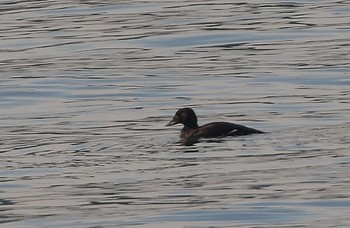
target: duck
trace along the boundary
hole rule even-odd
[[[200,126],[198,124],[198,119],[196,114],[192,108],[185,107],[178,109],[173,118],[166,126],[172,126],[178,124],[183,124],[184,126],[181,131],[180,138],[185,140],[188,139],[211,138],[230,136],[238,136],[254,134],[260,134],[265,132],[238,124],[227,122],[213,122]]]

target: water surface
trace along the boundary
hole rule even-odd
[[[0,58],[0,168],[0,224],[5,227],[266,227],[350,226],[350,153],[350,140],[348,135],[350,110],[349,47],[349,7],[347,1],[254,1],[231,3],[224,1],[197,2],[182,0],[173,3],[166,1],[83,1],[73,2],[51,1],[2,1],[0,8],[1,29]],[[200,124],[218,120],[235,122],[266,131],[268,134],[204,140],[192,145],[178,143],[179,126],[164,128],[178,107],[193,107],[198,114]]]

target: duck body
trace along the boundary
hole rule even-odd
[[[247,127],[242,125],[226,122],[215,122],[209,123],[198,127],[197,121],[197,117],[193,109],[189,108],[182,108],[178,110],[173,118],[166,126],[171,126],[180,123],[184,125],[183,129],[181,130],[180,137],[182,139],[188,139],[209,138],[229,136],[236,136],[247,135],[257,133],[263,133],[262,131]]]

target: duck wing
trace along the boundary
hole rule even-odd
[[[215,137],[230,136],[247,135],[257,133],[262,133],[264,132],[258,130],[241,125],[227,122],[213,122],[204,125],[198,128],[195,134],[197,138],[198,137],[206,137],[204,138]]]

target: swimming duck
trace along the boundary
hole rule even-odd
[[[215,137],[234,136],[247,135],[257,133],[263,133],[262,131],[247,127],[242,125],[226,122],[213,122],[200,126],[198,126],[196,114],[193,109],[189,108],[180,108],[175,114],[173,118],[166,126],[171,126],[180,123],[184,125],[183,129],[181,130],[180,137],[182,139],[187,139],[210,138]]]

